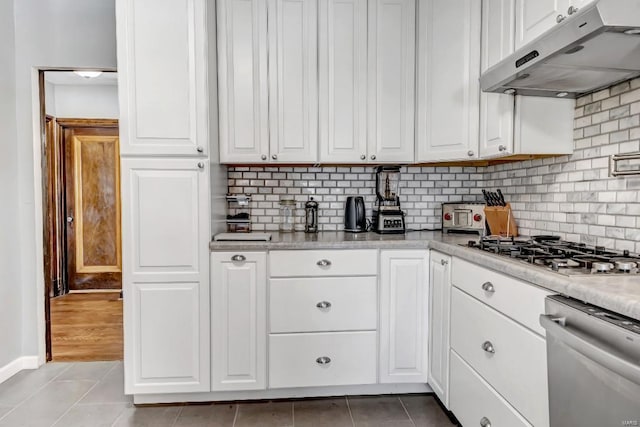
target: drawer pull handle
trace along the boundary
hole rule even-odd
[[[330,261],[326,259],[319,260],[316,264],[321,267],[327,267],[331,265],[332,264],[331,261]]]
[[[448,264],[448,260],[442,259],[441,260],[441,265],[443,265],[443,266]]]
[[[488,353],[495,354],[495,349],[493,345],[490,341],[485,341],[482,345],[482,349],[486,352]]]
[[[231,260],[234,262],[244,262],[246,259],[247,258],[243,255],[239,255],[239,254],[231,257]]]
[[[325,365],[330,363],[331,361],[332,360],[328,357],[324,356],[316,359],[316,363],[320,364],[321,365]]]
[[[321,301],[316,304],[316,307],[320,309],[327,309],[331,307],[332,305],[330,302],[326,301]]]
[[[483,417],[480,421],[480,426],[483,427],[491,427],[491,423],[489,419],[487,417]]]
[[[482,289],[487,292],[492,293],[496,292],[495,291],[495,289],[492,283],[490,282],[486,282],[482,285]]]

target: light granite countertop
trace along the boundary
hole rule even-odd
[[[212,241],[209,248],[213,251],[243,251],[327,249],[433,249],[483,266],[531,283],[554,292],[560,293],[624,315],[636,319],[640,320],[640,275],[626,276],[617,275],[603,276],[586,275],[582,276],[568,276],[528,264],[521,261],[466,247],[467,241],[479,239],[476,235],[444,234],[438,231],[432,232],[410,232],[404,235],[380,235],[373,233],[322,232],[317,234],[293,233],[272,233],[272,240],[267,242],[233,241]]]

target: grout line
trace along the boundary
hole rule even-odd
[[[232,425],[232,427],[235,427],[236,421],[237,420],[240,406],[240,403],[237,403],[234,417]]]
[[[401,405],[408,417],[411,422],[414,426],[416,426],[415,422],[412,418],[402,400],[399,396],[398,399]]]
[[[171,425],[173,427],[176,425],[178,419],[182,413],[185,407],[184,403],[180,408],[173,421]]]
[[[353,418],[352,412],[349,404],[349,400],[347,396],[345,396],[345,401],[347,406],[348,412],[352,422],[352,425],[355,427],[355,422]]]
[[[293,400],[291,403],[292,425],[294,427],[295,427],[295,405]]]
[[[56,419],[52,425],[53,426],[55,426],[70,410],[74,407],[87,395],[98,385],[100,381],[98,379],[89,389],[72,404],[69,407],[61,416]],[[85,380],[75,380],[78,381],[87,381]]]

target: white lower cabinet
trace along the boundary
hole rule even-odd
[[[445,407],[449,407],[449,343],[451,278],[451,257],[435,251],[431,251],[430,258],[429,282],[430,286],[429,299],[429,332],[428,383]]]
[[[382,250],[380,257],[380,383],[427,383],[428,331],[428,295],[429,291],[428,250]]]
[[[376,331],[361,331],[357,332],[317,333],[281,334],[271,334],[269,341],[269,382],[270,388],[352,385],[375,384],[377,379],[376,346],[377,336]]]
[[[498,393],[455,352],[451,351],[450,401],[450,408],[462,426],[507,427],[532,427],[529,423]]]
[[[213,252],[211,256],[212,272],[211,276],[212,296],[211,301],[212,343],[212,389],[216,391],[229,390],[258,390],[266,388],[266,341],[267,335],[266,322],[266,252]]]

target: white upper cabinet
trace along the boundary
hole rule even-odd
[[[269,91],[271,160],[281,162],[307,162],[312,163],[317,161],[318,118],[317,20],[317,0],[269,0],[268,6],[269,44]]]
[[[217,0],[218,36],[218,69],[220,153],[221,162],[258,162],[267,160],[269,153],[269,127],[267,39],[267,2],[263,0]]]
[[[418,11],[418,47],[417,136],[416,141],[418,162],[423,162],[468,159],[477,159],[478,151],[480,42],[481,6],[478,0],[433,0],[419,2]]]
[[[514,97],[510,95],[482,92],[480,99],[480,145],[479,150],[481,158],[500,156],[513,154],[514,116]],[[482,30],[481,67],[482,73],[499,62],[514,51],[515,0],[482,0]]]
[[[415,117],[415,0],[369,0],[368,18],[369,43],[368,50],[368,105],[369,109],[368,160],[375,162],[414,162]]]
[[[320,161],[328,163],[356,163],[367,159],[367,0],[326,0],[319,2],[319,129]]]
[[[116,5],[118,41],[118,73],[120,112],[120,147],[122,155],[208,156],[208,110],[206,8],[206,0],[117,0]]]
[[[557,24],[558,16],[564,16],[571,2],[568,0],[516,0],[516,19],[515,46],[516,50],[533,40]]]

